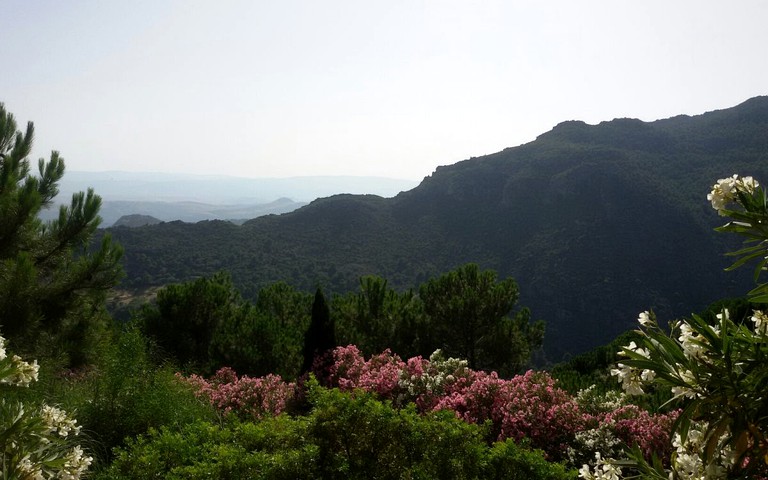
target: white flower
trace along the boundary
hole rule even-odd
[[[755,330],[758,335],[768,335],[768,316],[764,311],[754,310],[751,319],[755,325]]]
[[[41,410],[41,417],[48,429],[49,433],[57,433],[62,437],[67,437],[71,431],[75,435],[79,435],[81,427],[76,425],[77,421],[68,417],[65,411],[55,407],[44,405]]]
[[[750,176],[746,176],[736,181],[736,185],[738,189],[750,194],[753,194],[756,188],[759,187],[759,183]]]
[[[35,480],[46,480],[42,473],[40,465],[36,465],[32,463],[28,454],[22,458],[22,459],[18,465],[18,470],[21,476],[21,478]]]
[[[648,359],[650,358],[650,353],[648,349],[642,348],[636,345],[636,344],[633,340],[629,345],[625,347],[626,349],[638,354]]]
[[[5,340],[1,335],[0,338],[0,361],[4,360],[7,356],[5,348]]]
[[[720,215],[724,215],[723,211],[726,205],[734,200],[736,195],[736,181],[739,175],[733,175],[732,177],[718,180],[713,186],[711,192],[707,195],[707,199],[711,202],[713,209],[717,210]]]
[[[685,385],[672,387],[672,392],[675,397],[679,397],[696,398],[699,394],[694,389],[697,383],[694,374],[690,370],[686,370],[678,373],[678,377]]]
[[[610,372],[612,376],[616,376],[618,377],[617,381],[621,382],[623,390],[630,395],[641,395],[643,394],[641,373],[637,370],[629,366],[619,363],[616,369],[612,369]]]
[[[597,451],[595,455],[596,459],[596,465],[594,475],[591,471],[590,466],[585,463],[579,471],[580,477],[589,480],[620,480],[622,473],[621,469],[613,464],[608,460],[602,459],[600,453]]]
[[[706,339],[702,336],[694,332],[692,328],[688,324],[684,322],[680,324],[680,335],[678,339],[687,357],[694,358],[701,358],[705,356],[707,350],[702,343],[706,343]]]
[[[9,376],[0,379],[0,383],[13,385],[14,386],[28,387],[33,381],[37,381],[38,377],[39,366],[36,359],[31,364],[22,360],[18,355],[14,355],[11,359],[12,365],[12,372]]]
[[[92,457],[84,455],[82,448],[78,445],[71,450],[67,456],[62,470],[59,474],[59,478],[66,480],[78,480],[91,464],[93,459]]]
[[[638,318],[638,322],[644,327],[650,327],[654,325],[655,323],[653,319],[651,317],[649,312],[648,311],[644,311],[639,314]]]

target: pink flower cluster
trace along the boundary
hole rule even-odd
[[[254,378],[246,376],[238,377],[235,371],[227,366],[219,370],[209,381],[195,374],[188,377],[178,376],[194,387],[197,396],[208,400],[216,408],[224,413],[233,412],[244,417],[259,418],[278,415],[284,411],[287,403],[295,394],[295,384],[284,382],[280,376],[271,374],[264,377]]]
[[[623,406],[599,416],[598,423],[609,425],[616,437],[629,445],[637,445],[643,453],[646,459],[650,460],[653,453],[662,458],[667,459],[672,452],[672,445],[670,438],[672,427],[680,412],[676,410],[669,413],[652,415],[645,410],[631,404]]]
[[[638,445],[649,458],[652,452],[667,459],[670,452],[670,431],[677,414],[653,415],[633,405],[616,405],[602,411],[587,412],[572,395],[556,386],[556,382],[548,373],[531,371],[508,380],[499,378],[497,374],[470,370],[465,361],[450,358],[445,359],[438,351],[428,359],[416,357],[405,360],[387,350],[366,360],[358,348],[352,345],[333,349],[322,369],[316,369],[322,383],[346,391],[362,390],[373,393],[399,407],[413,402],[421,412],[450,410],[467,422],[479,424],[489,423],[493,435],[500,440],[511,438],[518,440],[527,438],[533,447],[541,449],[553,460],[565,459],[577,433],[607,427],[614,437],[630,445]],[[295,383],[285,383],[277,374],[260,378],[240,377],[230,368],[222,368],[210,381],[195,375],[183,379],[195,388],[198,396],[208,399],[219,410],[254,418],[279,414],[285,410],[287,402],[295,396]]]
[[[328,369],[327,384],[349,391],[357,388],[376,393],[396,405],[413,401],[422,412],[448,409],[467,422],[480,424],[490,422],[492,430],[499,440],[528,438],[534,447],[542,449],[553,459],[563,459],[576,433],[608,424],[616,437],[630,445],[638,445],[648,457],[653,452],[667,458],[670,451],[670,431],[677,414],[653,415],[633,405],[620,406],[607,412],[590,414],[582,409],[574,396],[556,386],[555,380],[545,372],[530,371],[508,380],[502,379],[494,372],[473,371],[466,367],[466,362],[434,356],[427,360],[418,356],[404,361],[387,350],[366,361],[357,347],[351,345],[346,347],[337,347],[332,353],[332,361]]]

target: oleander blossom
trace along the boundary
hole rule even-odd
[[[719,215],[724,216],[726,208],[728,204],[736,201],[738,191],[748,194],[753,194],[759,184],[753,177],[749,176],[741,178],[735,174],[732,177],[720,179],[713,185],[711,192],[707,195],[707,199],[711,202],[712,208],[718,211]]]
[[[630,395],[640,395],[644,394],[643,385],[652,382],[656,375],[654,371],[647,369],[641,370],[622,363],[618,363],[616,368],[610,370],[610,375],[618,377],[617,381],[621,383],[624,391]],[[626,351],[632,352],[646,359],[650,359],[650,353],[648,349],[637,346],[633,340],[629,345],[625,346],[623,350],[617,353],[622,354]]]
[[[280,376],[271,374],[264,377],[255,378],[247,376],[238,377],[235,371],[227,366],[219,370],[209,381],[195,374],[186,377],[176,375],[192,386],[196,395],[209,401],[212,405],[225,414],[232,412],[242,417],[258,419],[268,416],[275,416],[285,411],[288,402],[295,396],[295,384],[283,381]]]
[[[64,465],[57,478],[64,480],[79,480],[82,476],[92,463],[93,458],[85,454],[81,447],[77,445],[69,452],[65,460]]]
[[[579,477],[588,480],[618,480],[622,478],[622,469],[613,464],[611,459],[603,459],[600,453],[598,451],[595,455],[595,468],[593,473],[589,465],[585,463],[579,471]]]
[[[755,310],[752,315],[751,320],[755,325],[755,330],[756,334],[763,336],[768,335],[768,315],[764,312],[759,310]]]
[[[706,339],[691,328],[691,326],[684,322],[679,325],[680,334],[678,340],[683,350],[684,354],[690,358],[701,359],[707,355]]]
[[[638,317],[638,321],[640,325],[646,328],[649,328],[655,325],[655,320],[652,316],[649,311],[642,311]]]
[[[672,444],[675,451],[672,457],[672,468],[681,479],[710,479],[714,480],[728,478],[728,469],[733,463],[733,454],[725,441],[728,435],[727,430],[719,439],[720,448],[712,457],[709,462],[705,464],[701,454],[706,444],[705,432],[707,428],[707,422],[695,422],[691,426],[684,441],[679,433],[675,433]]]
[[[65,411],[56,407],[45,405],[40,409],[40,416],[47,428],[49,433],[56,433],[62,437],[66,437],[71,433],[75,435],[79,435],[81,427],[76,425],[77,421],[68,417]]]
[[[494,372],[476,371],[469,369],[465,360],[444,357],[438,350],[428,358],[414,357],[405,361],[388,350],[365,359],[357,346],[336,347],[329,355],[330,362],[322,372],[327,376],[318,380],[322,384],[350,392],[362,390],[373,394],[399,408],[412,403],[421,414],[447,409],[466,422],[488,425],[490,435],[498,440],[515,439],[528,439],[533,447],[543,450],[550,460],[583,459],[588,445],[595,445],[590,439],[613,445],[619,440],[664,457],[667,451],[658,444],[659,439],[670,438],[670,423],[664,415],[638,415],[637,421],[628,418],[624,404],[625,394],[613,393],[603,396],[588,392],[578,398],[557,387],[556,382],[547,372],[530,371],[509,379],[502,379]],[[240,416],[260,418],[267,415],[276,415],[284,410],[286,400],[293,394],[295,386],[284,382],[275,376],[253,379],[238,377],[232,369],[223,368],[210,380],[194,375],[181,378],[194,387],[197,395],[205,398],[223,413],[231,412]],[[570,448],[580,432],[584,432],[577,452]],[[582,408],[577,399],[593,404],[594,409]],[[270,402],[263,402],[267,393],[277,396]],[[590,432],[603,423],[607,431]],[[253,386],[243,393],[243,383]],[[635,345],[634,350],[644,351]],[[597,438],[603,435],[605,442]]]
[[[0,436],[3,440],[5,451],[0,457],[2,461],[3,478],[15,478],[29,480],[47,480],[52,479],[77,480],[81,478],[92,462],[92,457],[88,456],[79,445],[73,447],[73,438],[80,433],[80,428],[75,420],[67,415],[65,411],[53,406],[43,405],[39,408],[28,408],[24,403],[5,397],[0,400]],[[15,354],[9,358],[5,350],[5,340],[0,336],[0,383],[12,387],[28,387],[30,383],[37,381],[39,366],[36,360],[29,364]]]
[[[672,394],[676,397],[684,397],[693,399],[701,396],[696,392],[697,382],[696,376],[694,374],[691,370],[685,369],[677,372],[677,377],[684,385],[676,385],[671,388]]]
[[[7,376],[0,379],[0,383],[14,386],[27,387],[33,382],[37,381],[38,379],[39,366],[36,359],[31,364],[23,360],[17,355],[13,355],[11,358],[11,373]]]

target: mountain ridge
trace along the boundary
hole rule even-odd
[[[112,233],[126,248],[126,268],[132,287],[182,280],[224,269],[231,271],[235,281],[249,296],[266,283],[283,280],[308,290],[320,284],[336,292],[355,289],[359,275],[382,274],[395,288],[408,288],[463,263],[474,262],[517,280],[521,291],[520,304],[531,307],[534,317],[547,320],[546,353],[555,360],[605,342],[633,325],[638,312],[653,307],[661,317],[670,319],[696,311],[720,297],[743,294],[750,286],[750,276],[722,272],[728,262],[722,255],[739,243],[712,230],[721,220],[706,203],[706,195],[715,179],[736,173],[768,179],[768,97],[757,97],[735,107],[699,115],[646,122],[620,118],[593,126],[574,121],[561,123],[532,142],[438,168],[414,188],[387,199],[375,196],[341,195],[319,199],[291,213],[252,219],[223,236],[206,227],[147,227]],[[183,237],[194,244],[177,251],[168,248]],[[132,245],[141,246],[143,260],[130,254]]]

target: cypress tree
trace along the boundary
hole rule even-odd
[[[331,318],[329,308],[321,289],[318,286],[312,306],[312,312],[310,325],[305,335],[303,353],[304,359],[302,367],[302,374],[306,373],[311,371],[316,358],[325,354],[331,350],[336,346],[335,331],[335,324]]]

